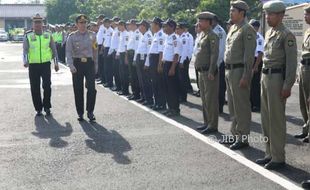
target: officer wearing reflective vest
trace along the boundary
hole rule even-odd
[[[23,43],[23,57],[24,67],[29,68],[29,74],[31,90],[32,98],[33,103],[38,116],[42,116],[42,108],[46,113],[46,115],[50,115],[51,101],[50,103],[51,93],[51,70],[50,66],[52,58],[54,61],[55,69],[56,73],[59,69],[57,58],[57,53],[54,41],[51,33],[43,31],[43,19],[38,13],[32,18],[33,24],[33,30],[26,32]],[[41,92],[40,88],[41,78],[42,78],[44,94],[43,92],[43,101],[41,97]]]

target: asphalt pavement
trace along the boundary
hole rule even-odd
[[[70,72],[65,66],[61,66],[60,71],[52,74],[52,116],[46,117],[36,117],[32,103],[29,86],[28,71],[22,65],[22,45],[18,43],[2,42],[0,46],[0,146],[0,190],[11,190],[20,189],[39,190],[72,189],[76,190],[93,189],[131,189],[135,190],[156,189],[198,190],[207,189],[297,189],[301,181],[310,178],[310,146],[292,137],[301,132],[302,121],[298,101],[298,86],[294,85],[292,97],[287,101],[287,144],[286,148],[287,162],[287,167],[275,172],[270,172],[251,162],[264,155],[264,144],[258,140],[261,136],[260,113],[252,113],[251,137],[254,139],[250,142],[251,147],[243,150],[233,152],[216,142],[224,134],[230,134],[229,130],[230,120],[226,105],[224,109],[225,114],[220,114],[219,133],[214,136],[205,137],[192,130],[203,123],[200,99],[190,95],[187,103],[181,105],[181,116],[171,119],[118,96],[109,90],[97,85],[97,99],[95,113],[97,120],[97,124],[91,124],[87,122],[78,122],[74,104],[73,90]]]

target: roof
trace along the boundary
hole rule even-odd
[[[41,16],[46,17],[46,13],[45,6],[42,4],[0,4],[0,18],[28,18],[32,17],[37,13],[39,13]]]
[[[308,5],[308,3],[305,3],[301,4],[293,6],[287,7],[286,11],[287,10],[298,8],[303,7],[307,5]]]

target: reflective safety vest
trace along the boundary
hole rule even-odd
[[[51,34],[47,32],[45,32],[41,35],[37,35],[33,32],[27,34],[28,44],[29,42],[28,60],[29,64],[39,64],[49,62],[52,60],[52,50],[50,47],[51,38]]]
[[[55,32],[53,36],[54,41],[57,43],[62,43],[63,41],[63,37],[62,32]]]

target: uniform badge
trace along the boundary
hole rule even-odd
[[[163,45],[163,40],[160,40],[159,43],[161,45]]]
[[[294,46],[295,43],[294,40],[288,40],[288,46],[290,47]]]
[[[174,41],[174,47],[177,47],[177,41]]]
[[[161,37],[162,35],[161,31],[158,35]]]
[[[127,36],[126,35],[125,41],[129,41],[129,37]]]
[[[253,38],[251,34],[248,34],[247,37],[248,40],[252,40],[252,38]]]
[[[137,35],[136,40],[137,41],[139,41],[139,37]]]
[[[93,49],[96,49],[94,50],[98,49],[98,45],[97,42],[93,42],[93,46],[92,44]]]
[[[177,39],[175,35],[173,35],[173,40],[176,40]]]
[[[120,32],[118,32],[118,36],[120,36]]]
[[[33,35],[31,35],[31,41],[36,41],[36,37],[33,33]]]
[[[262,40],[259,40],[258,43],[258,45],[262,45]]]
[[[151,45],[152,41],[150,39],[148,42],[148,45]]]
[[[45,39],[48,39],[49,38],[49,34],[45,33],[44,36]]]
[[[186,43],[186,40],[183,40],[183,45],[187,44]]]

